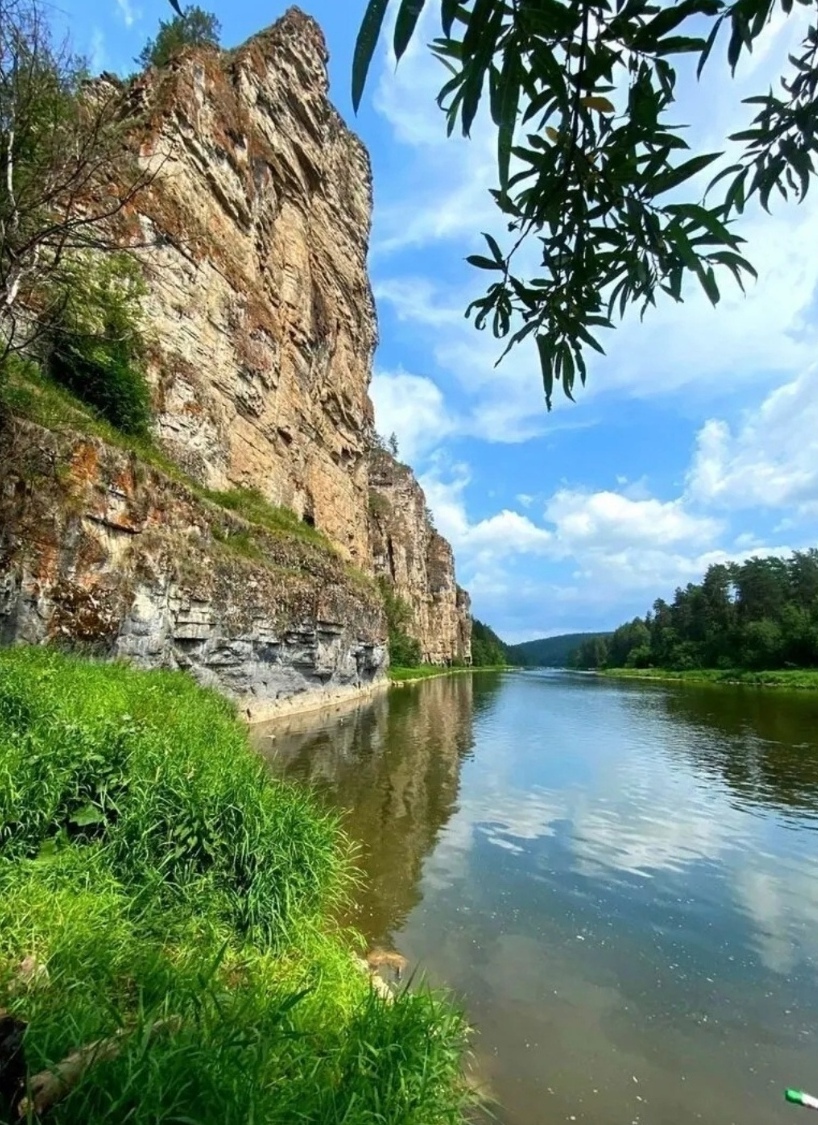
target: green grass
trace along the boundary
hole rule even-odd
[[[749,686],[781,688],[795,690],[818,690],[818,670],[812,669],[777,670],[773,671],[752,671],[733,669],[699,669],[679,671],[658,668],[636,669],[606,669],[601,674],[614,678],[630,678],[648,680],[694,682],[717,684],[740,684]]]
[[[35,362],[11,355],[0,369],[0,405],[11,413],[34,422],[50,430],[59,431],[66,428],[78,431],[133,453],[141,460],[159,469],[175,479],[188,483],[187,479],[178,466],[158,449],[149,437],[125,434],[105,420],[90,407],[45,375]]]
[[[501,665],[493,666],[463,666],[443,667],[436,665],[421,665],[414,667],[390,667],[388,673],[390,680],[400,682],[431,678],[440,676],[471,672],[490,671],[505,671],[510,670],[510,666]]]
[[[118,1057],[96,1063],[48,1117],[58,1125],[120,1121],[245,1125],[249,1122],[431,1125],[460,1121],[466,1095],[459,1073],[465,1026],[453,1009],[428,992],[403,993],[392,1006],[375,996],[349,956],[355,939],[329,921],[354,888],[347,847],[334,819],[316,808],[303,792],[271,779],[251,750],[229,704],[179,673],[149,673],[63,656],[51,650],[19,648],[0,653],[0,1004],[28,1023],[24,1049],[31,1073],[54,1065],[80,1046],[123,1030]],[[26,982],[18,966],[30,956],[47,970]],[[162,1018],[174,1021],[162,1035],[150,1031]]]
[[[11,356],[0,372],[0,405],[11,413],[55,431],[68,429],[80,432],[132,453],[142,461],[182,484],[200,499],[235,514],[251,525],[246,532],[228,536],[216,536],[227,546],[246,557],[262,561],[265,557],[264,544],[253,537],[253,526],[276,535],[305,541],[336,557],[338,552],[324,534],[301,519],[288,507],[272,505],[257,490],[242,488],[219,491],[206,489],[186,474],[147,436],[125,434],[109,423],[91,408],[45,375],[36,363]]]
[[[298,537],[312,542],[329,551],[335,552],[335,549],[324,534],[299,518],[291,509],[281,506],[275,506],[268,502],[257,490],[245,488],[237,488],[225,491],[200,490],[203,497],[211,502],[240,516],[249,523],[257,525],[274,534],[284,534]]]

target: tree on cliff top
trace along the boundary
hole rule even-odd
[[[220,22],[214,14],[205,11],[196,5],[189,6],[182,10],[174,3],[177,14],[171,21],[160,20],[159,30],[155,39],[150,39],[135,60],[141,68],[165,66],[179,51],[188,46],[219,45],[221,29]]]
[[[734,223],[753,197],[768,211],[772,192],[801,201],[808,191],[818,147],[818,36],[814,0],[797,0],[814,11],[799,54],[791,55],[778,92],[764,91],[744,101],[756,115],[748,127],[730,136],[733,163],[716,165],[722,153],[691,152],[679,124],[672,123],[679,62],[693,59],[698,76],[720,38],[726,42],[726,62],[731,74],[774,17],[775,0],[472,0],[440,0],[441,35],[431,46],[447,71],[438,99],[450,133],[457,127],[468,137],[485,93],[497,139],[498,187],[491,193],[508,223],[509,239],[504,247],[486,233],[486,253],[467,259],[493,279],[487,293],[468,307],[478,329],[490,324],[495,337],[507,340],[506,351],[530,335],[536,342],[549,407],[556,379],[570,399],[576,378],[586,381],[586,348],[604,351],[596,336],[635,304],[643,313],[663,293],[680,302],[685,284],[695,277],[714,306],[719,300],[719,282],[728,270],[739,284],[755,271],[742,254]],[[353,102],[357,109],[390,0],[368,0],[353,63]],[[426,0],[395,0],[394,51],[399,60],[413,36]],[[519,257],[530,242],[537,242],[535,275]],[[699,173],[720,169],[702,195]],[[785,15],[793,13],[793,0],[778,0]]]

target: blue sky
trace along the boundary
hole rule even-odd
[[[503,234],[487,189],[493,185],[493,137],[481,126],[470,141],[446,138],[442,116],[434,103],[441,70],[418,41],[397,69],[384,46],[376,59],[362,112],[354,119],[349,100],[350,59],[364,0],[305,0],[301,6],[321,23],[329,43],[331,98],[371,151],[376,191],[370,265],[381,325],[372,389],[379,431],[398,434],[401,454],[417,471],[440,529],[455,545],[459,579],[472,593],[474,612],[511,641],[566,631],[611,628],[702,573],[710,561],[818,545],[818,349],[818,191],[800,206],[774,205],[772,217],[748,212],[742,230],[760,277],[744,297],[726,282],[717,312],[693,289],[684,305],[663,304],[641,323],[634,315],[605,340],[608,355],[591,364],[588,387],[573,405],[557,397],[554,412],[546,414],[536,358],[528,348],[518,349],[496,370],[497,342],[474,329],[462,316],[468,302],[481,293],[482,278],[463,259],[480,248],[480,230]],[[708,67],[703,83],[683,82],[679,118],[691,124],[692,143],[712,151],[748,118],[739,98],[767,90],[800,35],[795,21],[776,17],[753,56],[744,60],[733,85],[720,58]],[[171,10],[166,0],[61,0],[76,46],[90,54],[96,68],[127,72],[134,56]],[[227,45],[234,45],[280,16],[288,5],[272,0],[212,0]]]

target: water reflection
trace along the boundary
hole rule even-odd
[[[684,739],[683,747],[697,770],[720,776],[743,801],[786,812],[792,808],[815,819],[818,808],[818,756],[814,751],[818,721],[818,701],[812,693],[773,692],[747,688],[707,688],[685,685],[661,692],[658,696],[669,719],[676,724],[684,724],[694,736]]]
[[[388,942],[420,899],[420,879],[423,862],[434,847],[440,832],[456,810],[461,762],[474,745],[473,718],[487,709],[501,682],[498,674],[448,676],[390,691],[340,715],[319,720],[309,714],[281,725],[254,728],[254,739],[278,774],[310,784],[324,798],[349,813],[346,824],[349,834],[360,847],[358,866],[362,869],[367,890],[354,923],[374,942]]]
[[[481,1031],[477,1055],[503,1106],[498,1118],[507,1125],[574,1120],[599,1125],[713,1124],[788,1125],[794,1113],[779,1102],[782,1085],[815,1082],[818,993],[818,698],[772,694],[618,684],[589,677],[526,673],[507,676],[447,678],[386,695],[337,724],[276,736],[273,767],[311,782],[348,812],[350,830],[364,845],[366,925],[372,941],[392,940],[436,981],[455,987]]]

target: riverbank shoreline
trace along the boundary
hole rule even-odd
[[[365,702],[392,686],[392,681],[385,676],[366,684],[348,684],[329,689],[319,689],[301,692],[265,703],[254,697],[240,697],[234,700],[238,715],[250,726],[272,723],[297,715],[326,710],[328,712]]]
[[[352,710],[376,697],[384,690],[403,687],[409,684],[456,674],[480,672],[505,672],[515,670],[510,666],[433,668],[428,665],[413,669],[390,669],[386,677],[365,685],[347,685],[329,690],[306,691],[278,700],[266,705],[260,705],[256,699],[239,698],[236,702],[239,715],[252,728],[276,726],[303,715],[314,716],[318,713],[334,714]]]
[[[14,785],[0,786],[0,934],[0,1008],[24,1040],[7,1088],[16,1105],[44,1112],[59,1100],[61,1121],[86,1125],[128,1117],[138,1125],[183,1114],[206,1125],[249,1120],[328,1120],[330,1112],[352,1125],[366,1125],[376,1117],[387,1125],[421,1125],[463,1114],[474,1101],[461,1069],[470,1030],[449,1000],[426,989],[388,993],[360,957],[364,939],[336,920],[358,883],[339,818],[321,807],[304,789],[274,778],[254,750],[231,702],[179,671],[148,671],[23,645],[0,653],[0,778],[14,778]],[[42,1092],[54,1073],[70,1075],[46,1097]],[[376,1070],[360,1067],[376,1048],[383,1055]]]
[[[457,674],[481,672],[507,672],[515,670],[513,665],[497,665],[495,666],[472,666],[437,668],[430,666],[422,666],[418,668],[401,668],[389,669],[389,686],[401,687],[411,683]]]
[[[649,681],[653,682],[709,684],[715,686],[740,686],[783,690],[818,691],[818,670],[811,669],[758,672],[736,670],[702,669],[678,671],[653,668],[649,669],[624,669],[599,669],[596,674],[608,679]]]

